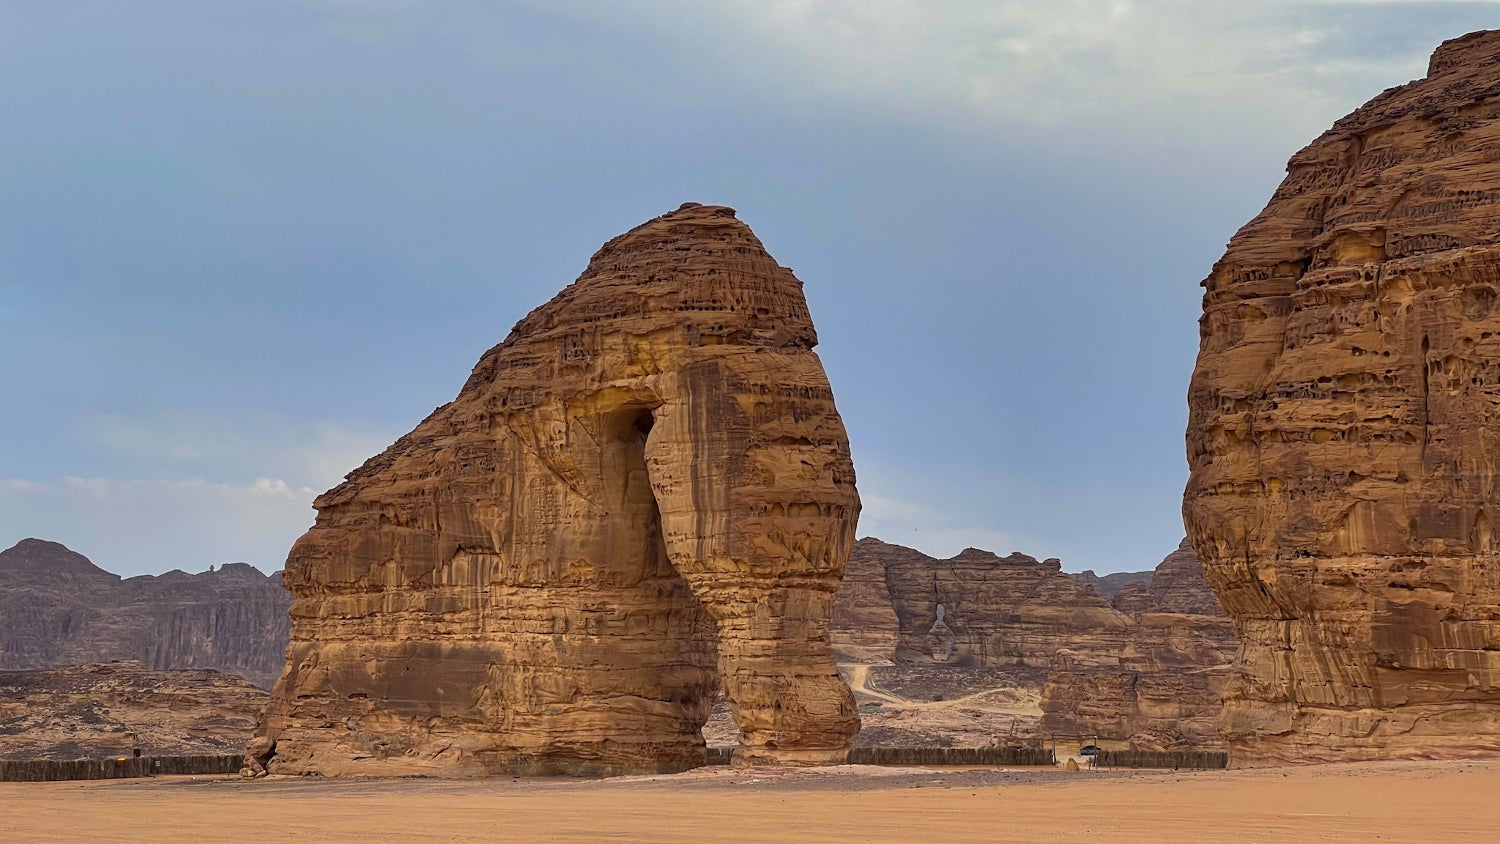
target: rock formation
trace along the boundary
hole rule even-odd
[[[134,661],[25,671],[0,671],[0,759],[58,759],[101,758],[130,754],[136,749],[149,756],[237,753],[244,746],[268,697],[266,692],[244,680],[209,670],[153,671]]]
[[[899,624],[899,638],[894,656],[897,662],[915,664],[943,662],[972,667],[1053,667],[1059,658],[1076,665],[1116,664],[1121,646],[1134,623],[1090,588],[1080,586],[1061,571],[1061,563],[1054,559],[1041,562],[1018,552],[1004,558],[971,547],[950,560],[936,560],[921,553],[864,539],[860,551],[884,553],[886,579]]]
[[[195,575],[179,571],[121,579],[60,544],[28,538],[0,554],[0,669],[31,669],[114,660],[137,660],[153,670],[208,668],[242,676],[268,689],[282,671],[288,632],[291,597],[281,585],[280,573],[266,576],[247,564],[232,563]]]
[[[1188,539],[1184,538],[1178,547],[1159,564],[1149,582],[1149,592],[1154,612],[1223,617],[1225,613],[1218,599],[1206,581],[1201,563]]]
[[[900,556],[904,553],[923,557],[919,552],[881,542],[875,539],[865,538],[855,543],[842,583],[835,595],[830,626],[830,637],[839,663],[877,663],[892,660],[899,633],[899,624],[886,584],[885,566],[891,554]]]
[[[1500,752],[1500,558],[1497,554],[1500,374],[1500,32],[1479,32],[1443,44],[1433,55],[1427,77],[1377,96],[1295,155],[1268,206],[1236,234],[1204,283],[1200,354],[1191,384],[1185,521],[1209,579],[1244,640],[1236,677],[1227,691],[1224,723],[1235,765],[1406,757],[1448,757]]]
[[[736,761],[807,764],[841,762],[859,723],[851,694],[835,670],[827,633],[832,601],[851,549],[859,505],[846,435],[814,346],[817,340],[798,279],[775,262],[731,209],[688,204],[606,243],[576,282],[520,322],[505,341],[484,354],[457,398],[317,500],[318,521],[289,554],[285,580],[296,597],[287,666],[266,713],[266,734],[278,741],[274,772],[598,773],[687,769],[705,760],[701,728],[721,684],[742,733]]]
[[[1072,573],[1068,575],[1075,583],[1092,589],[1107,600],[1111,600],[1123,589],[1134,585],[1149,586],[1152,572],[1125,572],[1111,573],[1100,576],[1090,569],[1079,573]]]
[[[1223,694],[1237,645],[1230,620],[1219,606],[1186,540],[1154,571],[1149,588],[1136,583],[1117,592],[1112,605],[1135,621],[1120,651],[1118,665],[1086,667],[1059,666],[1050,673],[1042,697],[1041,732],[1052,737],[1069,736],[1142,750],[1215,749],[1224,746],[1217,729]]]

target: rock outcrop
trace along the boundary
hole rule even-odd
[[[1059,560],[1040,561],[1016,552],[1005,558],[972,547],[947,560],[938,560],[913,551],[865,539],[859,548],[866,553],[880,552],[886,557],[885,572],[890,595],[899,623],[899,637],[894,657],[897,663],[916,664],[943,662],[958,666],[1051,668],[1060,661],[1074,665],[1116,664],[1121,647],[1134,623],[1091,589],[1079,585],[1062,572]]]
[[[1152,575],[1150,588],[1136,583],[1117,593],[1112,604],[1135,622],[1118,654],[1118,665],[1086,667],[1059,666],[1050,672],[1042,697],[1041,732],[1052,737],[1078,737],[1086,741],[1143,750],[1216,749],[1223,747],[1217,724],[1237,645],[1231,621],[1219,606],[1191,549],[1186,542],[1165,558]]]
[[[833,598],[850,553],[859,505],[846,435],[814,346],[817,339],[797,277],[776,263],[731,209],[688,204],[606,243],[576,282],[520,322],[505,341],[484,354],[458,396],[317,501],[318,521],[289,554],[285,580],[296,597],[287,666],[266,713],[266,733],[278,742],[273,772],[597,773],[681,770],[705,761],[701,727],[721,685],[742,733],[735,761],[805,764],[842,762],[859,723],[851,694],[835,669],[827,631]]]
[[[0,669],[33,669],[116,660],[137,660],[152,670],[204,668],[240,675],[268,689],[282,671],[288,634],[291,597],[281,585],[280,573],[267,576],[245,563],[231,563],[197,575],[176,571],[161,575],[121,579],[60,544],[29,538],[0,553]]]
[[[1178,547],[1157,566],[1149,583],[1149,592],[1153,612],[1222,617],[1226,615],[1218,599],[1205,579],[1202,565],[1188,539],[1184,538]]]
[[[1237,233],[1205,282],[1199,356],[1191,385],[1185,520],[1208,577],[1244,641],[1235,679],[1227,689],[1224,725],[1235,765],[1409,757],[1452,757],[1500,752],[1500,484],[1500,120],[1500,32],[1479,32],[1445,43],[1433,55],[1427,77],[1377,96],[1294,156],[1268,207]]]
[[[881,542],[870,537],[856,542],[839,589],[835,594],[830,627],[830,638],[839,663],[878,663],[892,660],[899,636],[899,624],[886,584],[885,567],[891,556],[914,555],[921,557],[919,552]]]
[[[1149,587],[1152,572],[1124,572],[1110,573],[1102,576],[1098,575],[1092,570],[1086,570],[1080,573],[1070,573],[1069,577],[1081,586],[1091,588],[1107,600],[1111,600],[1122,590],[1128,587],[1137,585]]]
[[[148,756],[231,754],[242,750],[269,695],[244,679],[209,670],[153,671],[134,661],[26,671],[0,671],[0,759],[79,759],[128,755],[137,750]]]

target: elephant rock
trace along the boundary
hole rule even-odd
[[[604,244],[578,280],[519,322],[505,341],[484,354],[457,397],[316,501],[317,521],[290,552],[284,580],[295,596],[287,664],[263,718],[263,733],[277,742],[270,770],[281,773],[603,773],[680,770],[704,763],[702,726],[721,687],[742,731],[735,762],[811,764],[840,763],[859,724],[851,693],[836,673],[828,638],[830,607],[852,547],[859,506],[847,437],[814,345],[817,339],[798,278],[775,261],[731,209],[689,203]]]

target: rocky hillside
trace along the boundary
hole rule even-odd
[[[242,751],[268,694],[243,679],[208,670],[150,671],[137,661],[28,671],[0,671],[0,759],[77,759],[129,755],[137,749],[147,756],[165,755],[228,754]]]
[[[1153,571],[1110,573],[1102,576],[1098,575],[1092,570],[1086,570],[1080,573],[1071,573],[1067,575],[1078,585],[1092,589],[1106,599],[1113,599],[1116,594],[1127,587],[1138,585],[1150,587]]]
[[[972,548],[946,561],[868,537],[857,542],[844,583],[837,594],[831,632],[843,673],[858,697],[864,727],[860,743],[964,745],[1034,741],[1046,736],[1146,749],[1222,747],[1215,724],[1236,643],[1231,624],[1208,585],[1191,546],[1184,541],[1153,571],[1104,576],[1064,574],[1057,559],[1040,561],[1020,553],[1004,557]]]
[[[150,669],[208,668],[243,677],[267,689],[281,673],[288,636],[290,599],[278,573],[267,576],[248,564],[230,563],[196,575],[180,571],[121,579],[60,544],[28,538],[0,554],[0,669],[32,669],[120,660],[137,660]]]
[[[1149,585],[1133,584],[1118,592],[1111,603],[1135,622],[1119,654],[1118,666],[1057,666],[1049,673],[1041,701],[1041,733],[1055,738],[1072,737],[1109,746],[1150,750],[1219,749],[1225,745],[1216,728],[1237,644],[1232,624],[1203,577],[1203,569],[1186,540],[1156,568]]]
[[[911,665],[938,663],[977,668],[1050,668],[1058,651],[1067,650],[1075,662],[1113,664],[1131,620],[1094,590],[1074,582],[1056,559],[1041,561],[1017,552],[1003,558],[990,552],[971,548],[950,559],[937,559],[910,548],[867,537],[856,543],[845,581],[836,596],[831,636],[843,660],[873,662],[888,660]]]

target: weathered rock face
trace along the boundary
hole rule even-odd
[[[1196,555],[1185,544],[1166,557],[1153,574],[1150,588],[1136,583],[1117,592],[1112,604],[1135,622],[1119,652],[1118,665],[1081,668],[1061,665],[1050,673],[1042,697],[1042,732],[1055,737],[1071,736],[1144,750],[1223,748],[1217,726],[1237,644],[1230,619],[1224,614],[1204,580]]]
[[[1228,688],[1224,723],[1235,765],[1376,758],[1437,757],[1500,752],[1500,559],[1497,555],[1500,373],[1500,32],[1480,32],[1444,44],[1433,56],[1428,77],[1378,95],[1292,158],[1286,179],[1263,212],[1238,232],[1206,281],[1199,357],[1191,386],[1185,519],[1207,576],[1244,640],[1236,678]]]
[[[207,668],[241,676],[268,689],[282,671],[288,632],[291,597],[282,586],[279,572],[268,577],[245,563],[231,563],[197,575],[180,572],[120,579],[58,543],[29,538],[0,553],[0,669],[34,669],[111,660],[137,660],[152,670]]]
[[[1153,611],[1157,612],[1222,617],[1226,615],[1218,599],[1205,579],[1202,565],[1188,539],[1184,538],[1180,545],[1159,564],[1148,585]]]
[[[1142,613],[1153,611],[1156,607],[1156,603],[1149,586],[1143,584],[1136,583],[1120,588],[1110,600],[1110,605],[1118,611],[1131,616],[1136,616]]]
[[[829,634],[839,663],[877,663],[891,660],[899,634],[899,623],[892,605],[885,578],[885,564],[892,556],[899,557],[904,553],[921,557],[920,553],[898,546],[888,545],[875,539],[865,538],[855,543],[842,583],[835,595]]]
[[[1112,600],[1121,590],[1133,585],[1150,586],[1152,571],[1111,573],[1100,576],[1090,569],[1079,573],[1072,573],[1068,575],[1075,583],[1092,589],[1108,600]]]
[[[814,346],[817,341],[798,279],[774,261],[731,209],[689,204],[608,242],[576,282],[520,322],[505,341],[484,354],[457,398],[317,500],[318,521],[290,553],[285,579],[296,597],[287,666],[265,715],[268,734],[279,740],[272,770],[283,772],[401,771],[583,773],[686,769],[704,761],[702,726],[721,683],[743,735],[737,760],[796,764],[841,762],[858,724],[851,693],[836,672],[827,635],[833,596],[849,556],[859,507],[845,432]]]
[[[251,735],[268,693],[244,680],[209,670],[153,671],[134,661],[26,671],[0,671],[0,759],[78,759],[128,755],[135,749],[149,756],[236,753]]]
[[[951,559],[941,561],[899,546],[879,548],[872,543],[868,550],[884,554],[886,579],[899,624],[899,639],[895,653],[896,662],[912,664],[943,662],[972,667],[1023,666],[1049,668],[1060,658],[1071,664],[1115,664],[1132,620],[1115,610],[1095,591],[1078,585],[1063,572],[1057,559],[1040,562],[1019,552],[1003,558],[986,551],[968,549]]]

